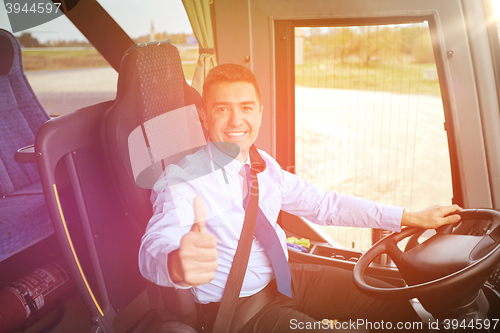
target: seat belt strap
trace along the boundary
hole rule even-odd
[[[236,305],[248,264],[249,257],[251,249],[256,222],[259,192],[256,170],[252,167],[250,174],[252,180],[249,187],[250,198],[249,199],[249,207],[246,211],[244,222],[240,238],[229,274],[228,278],[213,328],[213,332],[221,333],[225,333],[229,332],[236,308]]]

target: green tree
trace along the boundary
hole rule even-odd
[[[418,46],[412,49],[412,57],[415,63],[434,63],[434,55],[432,45],[431,37],[429,31],[426,29],[425,31],[421,31],[419,36],[419,40],[416,40],[414,44]]]
[[[20,37],[17,37],[18,40],[22,47],[37,47],[42,46],[42,44],[28,32],[24,32]]]

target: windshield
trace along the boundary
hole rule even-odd
[[[56,116],[84,107],[115,98],[118,74],[67,17],[62,15],[46,23],[15,33],[23,49],[23,64],[27,78],[40,101],[49,115]],[[127,0],[123,1],[101,0],[101,5],[136,43],[145,43],[155,40],[170,40],[179,49],[186,78],[190,84],[198,54],[198,46],[183,6],[181,0],[150,1]],[[0,15],[0,28],[12,31],[6,11],[1,10]]]

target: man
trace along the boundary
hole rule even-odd
[[[275,160],[263,151],[258,151],[252,146],[258,135],[263,111],[257,82],[251,71],[240,65],[227,64],[211,69],[205,81],[202,100],[203,107],[202,114],[203,124],[210,134],[208,145],[176,165],[168,166],[158,184],[152,196],[155,211],[142,241],[139,262],[142,275],[160,285],[181,288],[191,288],[197,302],[200,325],[211,330],[231,267],[245,217],[244,201],[248,187],[245,177],[245,164],[250,165],[262,159],[266,169],[258,174],[259,190],[259,209],[278,237],[283,252],[287,256],[285,234],[276,222],[280,209],[320,224],[377,228],[398,232],[402,226],[418,226],[424,228],[436,228],[442,225],[459,221],[459,215],[449,215],[461,209],[457,206],[436,207],[417,213],[406,212],[403,208],[377,204],[360,198],[344,196],[331,191],[324,192],[294,175],[282,170]],[[274,281],[273,264],[262,243],[254,237],[247,269],[240,294],[242,300],[271,289],[274,293],[271,301],[241,328],[242,332],[272,332],[290,330],[294,323],[312,322],[323,319],[419,320],[407,302],[389,302],[372,299],[363,295],[353,286],[351,272],[331,267],[290,264],[292,298],[276,291],[281,281]],[[226,145],[238,145],[240,153],[227,164],[219,163],[220,157],[229,154]],[[210,164],[213,171],[208,176],[198,170],[206,168]]]

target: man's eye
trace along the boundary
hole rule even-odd
[[[252,111],[252,108],[248,106],[245,106],[243,109],[243,110],[248,111]]]
[[[220,107],[216,110],[219,112],[224,112],[228,111],[228,108],[224,107]]]

